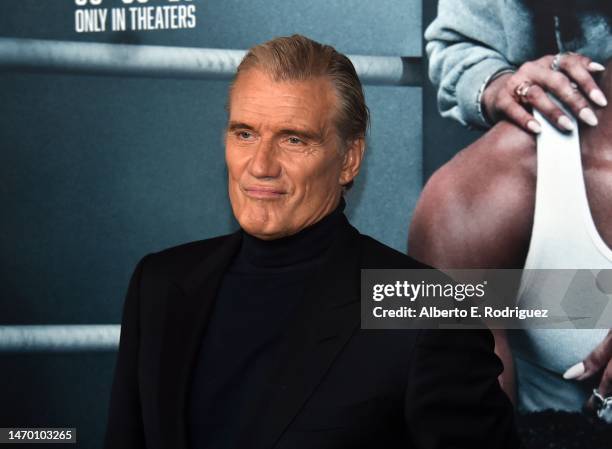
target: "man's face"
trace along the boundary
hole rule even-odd
[[[350,181],[356,173],[346,168],[346,159],[341,152],[333,120],[337,101],[330,80],[319,78],[305,81],[277,82],[260,70],[250,69],[240,75],[233,87],[229,105],[229,121],[226,133],[226,159],[229,177],[229,194],[234,214],[244,231],[261,239],[273,239],[294,234],[321,219],[335,208],[341,195],[342,185]]]

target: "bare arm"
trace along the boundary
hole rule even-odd
[[[499,124],[471,146],[459,152],[451,161],[435,172],[424,188],[416,207],[409,232],[409,255],[429,265],[442,269],[491,268],[523,268],[531,232],[535,195],[535,170],[536,166],[535,139],[515,126],[505,122]]]
[[[532,137],[510,124],[501,123],[473,145],[462,151],[451,161],[435,173],[426,185],[417,205],[409,233],[409,254],[416,259],[435,267],[443,269],[490,268],[523,268],[531,232],[535,194],[535,142]],[[493,332],[495,339],[495,351],[504,364],[504,371],[499,379],[503,388],[511,399],[515,398],[514,366],[505,331],[497,330]]]

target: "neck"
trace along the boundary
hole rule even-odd
[[[345,204],[343,198],[336,208],[330,213],[315,223],[290,236],[272,240],[263,240],[244,232],[242,244],[238,257],[239,265],[244,267],[248,266],[266,269],[272,269],[298,267],[315,261],[320,258],[331,245],[335,238],[337,230],[341,228],[346,220],[343,214]]]

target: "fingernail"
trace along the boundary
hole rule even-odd
[[[527,128],[532,132],[536,134],[542,133],[541,132],[542,130],[540,125],[537,121],[533,120],[530,120],[527,124]]]
[[[563,115],[558,118],[557,123],[563,128],[568,131],[570,131],[574,130],[574,124],[567,116]]]
[[[563,374],[563,378],[568,380],[570,379],[574,379],[584,374],[585,372],[585,366],[583,362],[579,362],[571,367]]]
[[[601,91],[597,89],[593,89],[590,93],[589,96],[593,102],[602,107],[608,106],[607,105],[607,101],[604,95]]]
[[[605,67],[601,64],[596,62],[592,62],[588,65],[588,69],[594,71],[605,71]]]
[[[593,111],[589,108],[584,107],[586,108],[581,109],[579,113],[579,118],[589,125],[591,126],[595,126],[598,124],[598,120]]]

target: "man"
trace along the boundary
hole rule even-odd
[[[442,268],[612,269],[612,164],[612,139],[612,109],[608,107],[597,111],[598,127],[582,126],[579,131],[564,133],[557,131],[545,120],[542,134],[537,139],[508,122],[502,122],[475,143],[462,151],[433,175],[425,187],[416,209],[409,236],[409,253],[422,262]],[[518,406],[523,411],[534,411],[551,408],[578,412],[585,402],[612,418],[612,401],[607,408],[592,392],[595,387],[602,398],[612,395],[612,334],[605,330],[532,330],[511,333],[511,350],[503,331],[496,332],[496,349],[506,365],[502,381],[510,397],[515,395],[513,362],[516,362],[518,378]],[[550,289],[530,278],[525,278],[517,299],[524,304],[546,304],[550,299]],[[598,84],[606,95],[612,95],[612,59]],[[579,300],[586,301],[601,293],[594,283],[581,292]],[[531,88],[525,95],[537,95],[537,89]]]
[[[360,330],[360,269],[365,268],[419,268],[419,263],[357,232],[343,214],[343,191],[349,188],[359,171],[364,153],[368,113],[359,79],[349,59],[330,48],[298,35],[276,39],[251,49],[241,63],[229,95],[229,116],[225,138],[229,194],[233,212],[242,230],[230,235],[191,243],[147,256],[136,267],[127,295],[106,440],[106,448],[368,448],[514,447],[512,408],[495,381],[501,366],[492,352],[492,336],[482,332],[464,332],[452,339],[448,333],[378,332]]]

